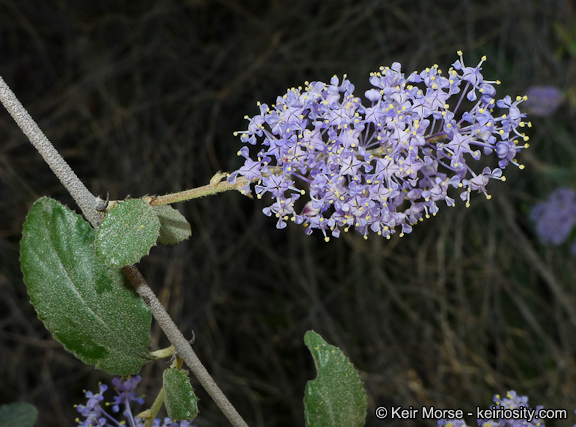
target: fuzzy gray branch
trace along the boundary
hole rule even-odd
[[[33,145],[42,156],[48,165],[75,200],[84,215],[90,223],[98,225],[100,220],[97,210],[99,203],[99,199],[94,196],[77,176],[44,134],[33,119],[1,77],[0,78],[0,100]]]
[[[72,196],[87,219],[96,230],[99,226],[100,220],[98,209],[100,199],[95,198],[73,171],[47,138],[0,76],[0,100],[25,134]],[[234,427],[249,427],[220,389],[197,357],[190,344],[181,333],[136,267],[132,266],[123,269],[126,276],[149,307],[152,314],[178,353],[214,400]]]
[[[213,399],[233,426],[238,427],[249,427],[215,382],[201,362],[191,347],[190,343],[182,334],[164,308],[162,304],[150,288],[141,274],[134,266],[129,266],[122,269],[124,273],[139,294],[150,308],[156,320],[164,332],[178,354],[183,360],[208,393]]]

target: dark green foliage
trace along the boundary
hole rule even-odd
[[[306,425],[310,427],[364,427],[368,405],[366,394],[360,377],[352,364],[338,348],[326,343],[321,336],[313,331],[307,331],[304,340],[313,358],[317,372],[317,378],[307,383],[304,400]]]
[[[38,410],[32,405],[27,403],[19,402],[10,404],[0,405],[0,426],[34,427],[38,416]]]
[[[151,316],[148,308],[130,285],[120,270],[107,267],[94,253],[94,231],[86,221],[63,205],[52,199],[44,197],[38,200],[31,209],[24,225],[21,247],[21,265],[30,300],[40,318],[56,340],[82,361],[114,375],[128,375],[138,373],[142,365],[151,360],[148,350]]]
[[[187,375],[179,370],[174,368],[169,368],[164,371],[163,376],[164,398],[164,403],[166,407],[168,415],[173,421],[188,420],[195,418],[198,413],[197,400]]]

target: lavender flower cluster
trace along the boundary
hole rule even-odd
[[[523,106],[531,116],[539,116],[544,117],[553,115],[559,108],[564,98],[563,92],[558,88],[554,86],[532,86],[527,89],[526,94],[528,98],[527,102]]]
[[[576,223],[576,190],[568,187],[560,187],[550,194],[547,200],[536,204],[531,208],[530,217],[535,224],[537,233],[541,241],[546,244],[559,245],[568,239],[573,228]],[[576,239],[572,245],[572,253],[576,256]]]
[[[519,413],[531,413],[525,417],[503,417],[496,420],[492,419],[477,419],[478,427],[545,427],[544,421],[535,417],[531,419],[530,415],[538,414],[543,407],[538,405],[535,409],[530,409],[528,405],[528,398],[525,396],[518,396],[514,390],[508,392],[504,400],[498,394],[493,397],[494,404],[489,408],[492,410],[502,410],[503,412],[507,410],[513,410]],[[438,427],[467,427],[467,424],[462,420],[449,420],[443,419],[438,421]]]
[[[105,400],[103,394],[109,387],[105,384],[99,384],[99,393],[94,393],[86,390],[85,395],[88,400],[86,405],[76,405],[76,408],[84,419],[84,422],[77,418],[78,427],[117,427],[127,425],[133,427],[140,427],[144,426],[145,420],[136,416],[132,413],[131,404],[136,403],[140,405],[144,404],[144,399],[137,396],[134,390],[141,380],[141,376],[136,376],[124,379],[117,377],[112,380],[114,386],[117,393],[112,403],[101,403]],[[188,421],[173,422],[169,417],[164,419],[155,419],[153,422],[153,427],[192,427],[193,425]],[[111,405],[113,413],[118,413],[122,409],[125,420],[120,422],[110,414],[104,410],[103,406]]]
[[[474,67],[466,67],[460,51],[459,58],[444,77],[437,65],[406,77],[397,62],[370,75],[372,89],[366,90],[367,106],[354,94],[354,85],[344,76],[341,82],[335,75],[328,84],[320,82],[306,83],[305,88],[292,88],[273,105],[259,104],[261,113],[249,119],[248,130],[238,133],[245,146],[237,153],[245,159],[243,166],[228,177],[230,183],[240,175],[250,182],[241,191],[248,195],[251,183],[255,182],[256,197],[270,194],[273,203],[264,209],[265,215],[277,217],[277,228],[284,228],[288,220],[305,225],[307,235],[318,228],[329,241],[328,233],[335,237],[353,227],[365,237],[371,232],[388,238],[399,229],[401,234],[410,233],[416,223],[438,212],[440,201],[452,207],[455,201],[448,194],[449,187],[459,188],[461,199],[469,206],[471,191],[487,194],[486,187],[490,179],[505,180],[501,170],[511,163],[522,168],[516,161],[516,154],[527,145],[528,137],[518,130],[528,124],[517,106],[527,97],[496,99],[495,81],[484,80],[481,66],[485,57]],[[497,168],[474,171],[472,163],[494,152],[499,160]],[[496,107],[503,111],[498,114],[493,113]],[[464,103],[471,107],[464,111]]]

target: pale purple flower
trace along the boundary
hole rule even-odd
[[[88,400],[87,405],[75,405],[78,411],[85,420],[76,419],[78,427],[118,427],[123,426],[138,427],[142,427],[145,421],[141,418],[135,418],[132,409],[132,405],[136,404],[141,405],[145,402],[142,396],[138,397],[134,391],[141,379],[140,375],[134,377],[117,377],[112,380],[114,386],[117,394],[114,398],[113,403],[107,403],[101,404],[104,400],[103,393],[108,389],[107,385],[99,384],[99,393],[95,394],[90,391],[84,392]],[[153,421],[153,427],[193,427],[190,421],[183,420],[179,422],[175,422],[168,418],[160,419],[158,418]],[[112,405],[113,412],[119,412],[122,407],[123,411],[124,421],[119,421],[105,410],[102,406],[108,406]]]
[[[543,407],[539,404],[534,410],[534,419],[528,420],[529,417],[516,417],[478,420],[478,427],[545,427],[544,421],[538,418],[538,413]],[[490,406],[490,409],[508,409],[518,411],[518,414],[529,414],[525,409],[529,410],[528,399],[526,396],[518,396],[514,390],[512,390],[507,392],[506,397],[502,399],[500,395],[495,395],[493,399],[495,405]]]
[[[531,209],[530,216],[536,227],[536,232],[542,242],[546,244],[559,245],[567,239],[576,223],[576,189],[565,187],[560,187],[550,194],[547,200],[536,204]]]
[[[468,427],[464,420],[453,420],[442,419],[438,420],[438,427]]]
[[[78,425],[82,427],[97,426],[105,426],[107,421],[106,418],[107,414],[105,414],[100,404],[104,399],[103,394],[108,388],[108,386],[104,384],[99,384],[99,393],[94,393],[91,391],[85,391],[85,397],[88,399],[86,405],[75,405],[77,411],[86,419]]]
[[[531,115],[538,116],[548,116],[553,114],[559,107],[563,100],[564,96],[561,90],[554,86],[532,86],[527,89],[526,94],[528,98],[526,102],[523,104],[523,108]]]
[[[506,397],[503,400],[500,395],[495,395],[493,398],[495,405],[490,406],[489,410],[502,410],[502,415],[512,415],[508,417],[496,417],[496,419],[478,419],[476,424],[480,427],[545,427],[544,421],[538,418],[538,412],[544,407],[538,406],[534,409],[530,409],[527,396],[518,396],[516,392],[512,390],[507,393]],[[442,419],[437,422],[438,427],[467,427],[466,423],[460,419]],[[504,410],[510,410],[507,414]]]
[[[333,77],[329,84],[318,82],[306,83],[305,87],[292,88],[273,105],[259,104],[261,113],[249,119],[248,130],[238,133],[245,146],[237,153],[245,159],[244,165],[230,175],[229,182],[235,182],[237,176],[244,176],[250,182],[242,190],[246,195],[250,190],[250,183],[254,181],[256,196],[271,195],[272,201],[263,213],[277,218],[277,228],[284,228],[289,220],[304,225],[307,234],[319,228],[327,240],[329,234],[337,238],[342,230],[357,229],[365,238],[371,231],[388,238],[398,230],[402,234],[410,232],[416,223],[437,213],[441,204],[454,205],[449,189],[457,189],[468,207],[472,191],[488,195],[486,188],[491,179],[506,180],[501,171],[510,163],[523,168],[516,160],[517,153],[528,146],[528,138],[521,130],[527,124],[518,106],[526,97],[496,99],[495,81],[486,81],[481,73],[484,57],[475,67],[466,67],[460,52],[459,57],[445,77],[437,66],[405,76],[398,62],[372,73],[369,80],[373,87],[365,93],[365,102],[354,95],[354,86],[345,78]],[[498,157],[498,167],[478,169],[476,163],[481,157],[493,153]]]

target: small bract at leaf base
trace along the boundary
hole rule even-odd
[[[174,368],[169,368],[164,371],[163,376],[164,398],[168,415],[173,421],[189,420],[196,417],[198,413],[197,404],[197,400],[187,375],[183,372]]]
[[[119,268],[136,264],[144,256],[148,254],[151,247],[155,245],[159,235],[160,227],[160,221],[151,206],[146,202],[140,199],[131,199],[119,203],[117,207],[111,210],[106,216],[100,225],[96,235],[96,255],[104,261],[107,265]]]
[[[160,221],[160,231],[158,239],[158,243],[164,245],[173,245],[187,239],[191,236],[191,227],[187,220],[179,211],[172,207],[167,205],[160,205],[152,207]]]

